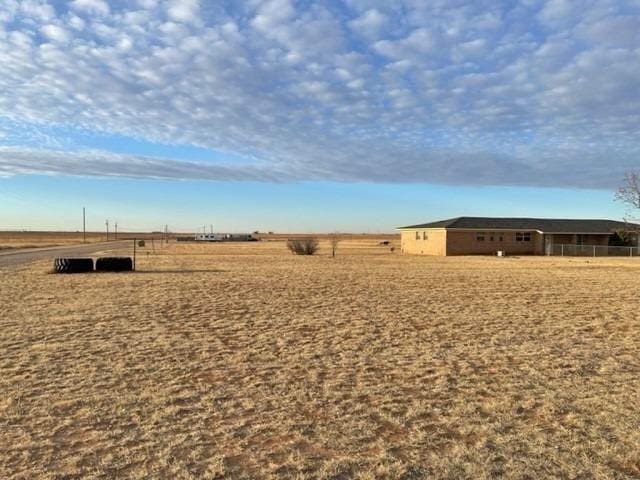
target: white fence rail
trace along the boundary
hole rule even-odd
[[[589,245],[558,244],[560,245],[553,245],[551,252],[551,255],[558,256],[577,256],[600,257],[610,256],[623,257],[640,257],[640,247],[636,246],[631,247],[625,246],[611,246]]]

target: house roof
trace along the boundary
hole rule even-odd
[[[631,227],[638,228],[640,225],[631,224],[619,221],[600,219],[550,219],[528,218],[503,218],[481,217],[458,217],[450,219],[398,228],[401,229],[424,229],[435,228],[489,230],[535,230],[547,233],[594,233],[609,234],[619,230],[627,230]]]

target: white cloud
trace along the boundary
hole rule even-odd
[[[42,3],[38,1],[30,0],[23,0],[20,4],[20,10],[25,16],[33,18],[42,21],[49,21],[55,17],[55,11],[52,6],[46,3]]]
[[[11,21],[15,17],[19,10],[19,4],[17,0],[4,0],[0,5],[0,23],[7,23]]]
[[[375,9],[369,9],[357,18],[349,22],[350,28],[359,34],[371,38],[378,38],[379,34],[388,21],[387,17],[379,11]]]
[[[615,48],[640,48],[640,25],[637,17],[631,16],[614,16],[616,17],[602,18],[585,25],[581,25],[578,32],[581,37],[595,44]]]
[[[200,6],[198,0],[172,0],[169,4],[167,10],[169,17],[174,20],[180,22],[186,22],[186,23],[199,21],[200,15]]]
[[[487,43],[485,39],[480,38],[460,43],[454,47],[454,60],[458,62],[462,62],[468,59],[476,59],[480,56],[486,53],[486,47]]]
[[[45,2],[0,2],[0,128],[3,132],[0,170],[6,174],[21,172],[64,173],[86,175],[267,180],[428,181],[455,183],[610,186],[639,158],[640,98],[639,41],[640,5],[606,0],[599,2],[581,1],[573,9],[560,0],[498,4],[489,0],[468,1],[334,2],[255,1],[238,3],[141,0],[108,4],[98,0],[77,0],[51,11]],[[213,159],[204,163],[92,150],[85,134],[132,137],[141,141],[195,146],[249,160],[233,163]]]
[[[82,30],[84,29],[86,24],[84,20],[78,16],[76,15],[70,15],[67,20],[67,24],[71,27],[76,30]]]
[[[545,23],[552,25],[557,24],[561,24],[575,19],[575,15],[576,9],[581,7],[576,2],[569,0],[547,0],[539,14],[539,18]]]
[[[152,9],[158,6],[158,0],[136,0],[136,2],[141,8],[148,9]]]
[[[376,42],[374,45],[375,50],[382,55],[398,60],[424,55],[434,51],[437,45],[437,41],[432,31],[426,28],[418,28],[409,33],[406,37],[397,41],[383,40]]]
[[[296,12],[291,0],[267,0],[260,5],[254,18],[252,19],[251,24],[258,30],[267,34],[271,34],[283,24],[293,17]]]
[[[41,27],[40,32],[49,39],[58,42],[69,42],[70,37],[66,30],[56,25],[48,24]]]
[[[288,173],[284,171],[277,171],[257,165],[246,165],[241,168],[233,165],[221,165],[130,155],[121,155],[108,152],[91,150],[79,152],[62,152],[0,146],[0,176],[35,173],[40,174],[90,176],[161,179],[197,179],[226,181],[249,180],[271,182],[279,182],[291,180]]]
[[[71,6],[74,10],[91,14],[104,15],[108,15],[110,12],[110,8],[107,2],[103,0],[74,0],[71,2]]]

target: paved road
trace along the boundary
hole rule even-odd
[[[127,248],[133,249],[133,240],[126,241],[116,241],[69,246],[49,247],[33,249],[19,249],[0,252],[0,267],[8,265],[14,265],[47,259],[52,259],[58,257],[83,256],[87,256],[94,252]]]

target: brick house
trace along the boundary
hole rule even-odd
[[[565,245],[576,246],[609,246],[617,237],[616,232],[632,230],[636,232],[640,230],[640,225],[610,220],[551,219],[519,218],[459,217],[446,220],[397,228],[401,234],[401,249],[403,253],[447,256],[454,255],[495,254],[500,250],[508,254],[526,254],[537,255],[552,254],[555,246]],[[629,233],[631,245],[638,246],[638,236],[634,233]]]

